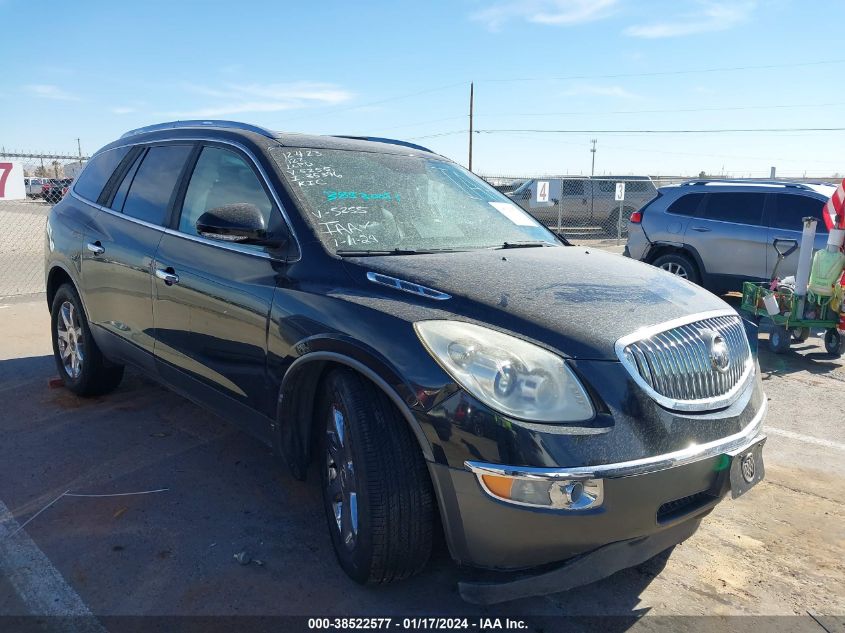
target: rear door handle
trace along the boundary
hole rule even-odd
[[[88,251],[92,252],[96,256],[103,254],[105,252],[105,248],[101,246],[100,240],[92,243],[88,242],[86,246]]]
[[[704,227],[692,227],[691,226],[692,230],[699,232],[709,232],[712,230],[711,229]]]
[[[179,283],[179,277],[172,268],[162,269],[155,269],[155,276],[159,279],[163,280],[165,284],[169,286],[174,284]]]

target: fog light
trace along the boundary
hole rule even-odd
[[[505,475],[481,474],[480,479],[482,486],[487,493],[496,498],[519,505],[569,510],[584,510],[600,506],[603,501],[603,480],[597,479],[573,480],[555,480],[526,477],[513,477]]]

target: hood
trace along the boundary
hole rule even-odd
[[[659,269],[621,256],[583,247],[544,247],[382,257],[352,258],[344,260],[354,277],[373,287],[366,279],[366,272],[373,271],[426,286],[452,295],[449,300],[420,299],[438,310],[454,314],[456,318],[490,325],[542,343],[569,357],[602,360],[616,360],[614,345],[618,339],[639,329],[695,313],[730,308],[725,302],[702,288]],[[385,288],[385,292],[405,294]]]

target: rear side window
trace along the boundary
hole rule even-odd
[[[585,191],[584,180],[562,180],[562,195],[572,195],[583,196]]]
[[[683,195],[672,203],[670,205],[667,210],[668,213],[680,215],[691,216],[696,215],[696,211],[705,195],[701,193],[692,193]]]
[[[132,180],[122,209],[123,213],[134,218],[158,225],[165,223],[169,202],[186,160],[193,148],[189,145],[169,145],[149,148]]]
[[[706,193],[701,215],[706,219],[753,225],[761,225],[765,194],[748,192],[718,192],[720,193]]]
[[[823,217],[823,209],[825,202],[818,199],[802,195],[781,193],[783,194],[771,194],[768,214],[770,227],[786,230],[799,231],[803,229],[803,217],[814,217],[818,219],[817,232],[826,232],[827,230]]]
[[[80,196],[91,201],[97,201],[106,183],[129,150],[129,146],[101,152],[91,159],[76,182],[73,190]]]

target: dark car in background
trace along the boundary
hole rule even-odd
[[[594,580],[645,560],[685,539],[727,494],[739,496],[763,477],[762,426],[767,404],[745,323],[719,298],[657,268],[597,251],[566,246],[506,197],[462,167],[424,148],[399,141],[276,133],[245,124],[206,121],[163,124],[129,132],[94,155],[68,195],[50,211],[46,234],[46,283],[56,364],[67,388],[80,395],[102,394],[117,387],[128,364],[244,428],[278,451],[299,479],[316,463],[331,538],[340,565],[356,582],[381,583],[408,577],[425,567],[439,523],[453,559],[464,564],[505,571],[543,566],[537,583],[465,585],[466,599],[491,602]],[[578,556],[579,570],[551,565]]]
[[[675,185],[661,187],[652,201],[631,216],[625,255],[646,262],[719,293],[741,289],[743,281],[761,281],[770,279],[778,254],[774,246],[775,241],[800,243],[804,217],[818,218],[815,249],[824,249],[827,241],[827,228],[823,218],[823,207],[836,189],[831,184],[772,181],[701,179]],[[782,278],[797,273],[798,252],[793,252],[779,265],[778,273]]]
[[[45,201],[51,204],[57,203],[66,195],[69,188],[73,182],[72,178],[52,179],[45,179],[42,183],[40,197]]]

